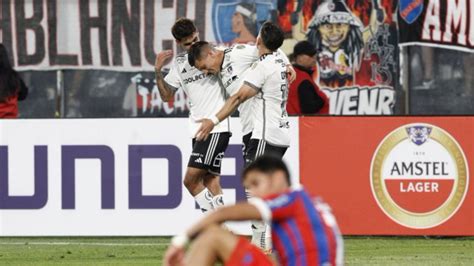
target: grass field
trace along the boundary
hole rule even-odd
[[[137,238],[84,238],[0,238],[0,265],[160,265],[165,250],[170,238],[145,237]],[[420,237],[345,237],[346,255],[346,265],[474,265],[474,237],[431,239],[427,239]]]

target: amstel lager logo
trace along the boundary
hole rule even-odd
[[[427,124],[410,124],[398,128],[385,137],[378,147],[372,159],[370,177],[372,191],[377,202],[386,215],[399,224],[409,228],[422,229],[434,227],[443,223],[455,214],[462,203],[467,192],[469,177],[467,162],[464,154],[460,146],[452,136],[441,128]]]

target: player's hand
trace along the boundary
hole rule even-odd
[[[195,137],[197,141],[205,141],[208,137],[210,133],[213,129],[214,127],[214,123],[209,119],[201,119],[201,120],[196,121],[201,123],[201,125]]]
[[[180,266],[184,265],[184,250],[183,248],[179,248],[172,245],[170,245],[167,250],[164,257],[163,265],[166,266]]]
[[[287,70],[289,83],[292,83],[296,78],[296,72],[292,65],[287,65]]]
[[[155,62],[155,69],[160,70],[166,64],[167,64],[172,57],[173,55],[173,51],[171,50],[165,50],[157,54]]]

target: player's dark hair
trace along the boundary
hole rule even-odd
[[[255,171],[261,172],[269,175],[277,171],[280,171],[284,172],[287,183],[291,186],[291,181],[289,172],[288,168],[281,158],[274,156],[268,155],[264,155],[259,157],[253,162],[246,167],[243,172],[242,178],[245,179],[250,172]]]
[[[190,65],[194,67],[196,62],[196,60],[200,60],[202,57],[203,50],[210,47],[210,45],[208,42],[204,41],[198,41],[191,46],[188,52],[188,61]]]
[[[279,47],[280,48],[283,43],[284,39],[284,34],[280,27],[273,23],[269,21],[266,21],[262,26],[260,30],[260,36],[262,40],[265,47],[272,51],[276,51]]]
[[[185,38],[189,37],[196,32],[197,32],[197,29],[194,24],[190,19],[184,18],[179,18],[174,24],[171,31],[173,36],[177,41],[181,41]]]

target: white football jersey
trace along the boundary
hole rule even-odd
[[[243,83],[245,76],[251,71],[250,66],[259,59],[258,49],[255,45],[237,44],[224,50],[224,57],[221,70],[219,76],[222,80],[222,84],[228,94],[233,95],[238,92]],[[251,101],[247,101],[239,106],[240,120],[241,121],[243,136],[251,132],[253,128],[251,117],[252,103]],[[282,51],[278,50],[276,53],[283,56],[285,59],[287,64],[289,64],[288,58],[284,55]]]
[[[257,90],[258,94],[250,100],[252,104],[251,116],[253,125],[252,139],[262,139],[275,146],[289,147],[290,143],[288,114],[287,116],[286,106],[288,95],[288,88],[287,69],[286,62],[280,53],[276,52],[271,54],[262,55],[259,60],[252,65],[251,69],[244,79],[245,84]]]
[[[191,136],[194,138],[201,123],[197,122],[199,120],[205,118],[210,118],[216,114],[223,106],[225,102],[225,90],[220,86],[218,78],[213,75],[206,75],[196,68],[191,66],[188,62],[188,58],[187,53],[177,55],[174,60],[169,72],[164,79],[168,84],[176,89],[182,88],[186,94],[188,98],[190,109],[189,119]],[[225,132],[229,132],[230,130],[229,119],[226,119],[214,127],[213,131],[210,133]]]

